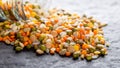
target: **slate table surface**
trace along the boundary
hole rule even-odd
[[[36,54],[31,51],[26,51],[19,53],[15,53],[12,46],[7,45],[3,43],[0,43],[0,68],[120,68],[120,0],[52,0],[51,6],[54,7],[62,8],[68,10],[72,12],[76,12],[80,14],[81,15],[85,14],[89,16],[92,16],[97,19],[108,24],[109,25],[103,28],[105,37],[107,41],[108,41],[112,44],[111,45],[108,49],[108,55],[103,58],[104,57],[101,57],[97,59],[90,62],[85,61],[87,60],[83,60],[77,59],[79,60],[73,60],[72,58],[62,57],[61,57],[57,55],[52,56],[50,55],[36,56]]]

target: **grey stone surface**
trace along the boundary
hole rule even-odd
[[[108,49],[108,55],[103,58],[101,57],[97,59],[90,62],[88,62],[84,60],[72,60],[72,58],[62,57],[61,57],[57,55],[52,56],[50,55],[36,56],[35,53],[31,52],[32,51],[27,51],[19,53],[15,53],[15,52],[12,48],[14,47],[7,45],[3,44],[5,43],[0,43],[0,68],[120,68],[120,0],[53,0],[52,5],[52,7],[57,7],[69,10],[72,12],[76,12],[80,14],[80,15],[85,14],[89,15],[87,16],[92,16],[101,21],[101,22],[105,22],[108,23],[108,26],[103,28],[104,30],[105,35],[107,42],[108,40],[111,44],[111,45]]]

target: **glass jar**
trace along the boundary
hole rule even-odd
[[[30,13],[31,9],[29,9],[31,6],[31,4],[34,4],[39,6],[37,7],[45,11],[46,10],[48,9],[49,5],[49,3],[52,1],[48,0],[0,0],[0,21],[9,20],[25,20],[29,18],[30,17]],[[29,5],[28,3],[29,1]],[[33,15],[32,13],[31,15]]]

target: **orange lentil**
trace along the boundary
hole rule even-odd
[[[93,31],[94,35],[95,35],[99,32],[96,30]]]
[[[28,42],[24,42],[24,46],[27,46],[28,44]]]
[[[67,52],[64,54],[68,57],[72,54],[69,52]]]
[[[60,48],[56,48],[56,49],[57,54],[60,50]]]
[[[58,29],[56,30],[58,34],[62,32],[64,30],[60,29]]]
[[[4,40],[2,39],[4,38],[0,37],[0,41]]]
[[[87,49],[89,47],[87,43],[86,45],[85,42],[82,46],[82,49]]]
[[[82,50],[81,53],[81,54],[86,55],[87,53],[87,51],[86,50]]]

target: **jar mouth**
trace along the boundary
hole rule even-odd
[[[2,19],[6,19],[6,17],[4,13],[0,7],[0,18]]]
[[[24,8],[22,1],[23,0],[4,0],[6,1],[2,0],[1,2],[1,6],[0,6],[2,14],[1,12],[0,14],[1,14],[5,15],[1,17],[3,17],[7,20],[23,20],[21,19],[25,20],[26,19],[26,15],[25,17],[23,6]]]
[[[31,12],[31,8],[30,10],[31,6],[31,4],[33,4],[39,6],[38,8],[41,10],[46,12],[47,11],[49,6],[48,1],[50,0],[36,0],[32,1],[28,0],[1,0],[0,3],[1,3],[0,8],[0,12],[1,10],[0,14],[2,14],[2,16],[0,16],[7,20],[17,20],[17,21],[21,20],[25,20],[29,19],[29,16]]]

